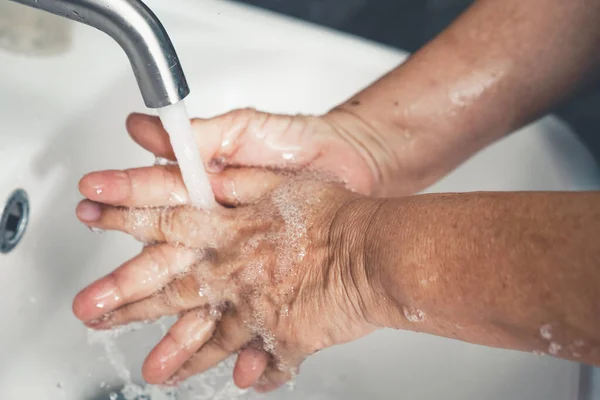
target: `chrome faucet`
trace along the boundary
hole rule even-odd
[[[124,50],[130,61],[145,103],[150,108],[160,108],[182,101],[189,93],[189,88],[177,55],[169,37],[161,23],[151,10],[141,0],[10,0],[18,3],[40,9],[95,27],[112,37]]]

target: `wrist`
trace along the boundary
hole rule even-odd
[[[394,320],[398,312],[395,300],[389,295],[382,280],[383,276],[378,266],[370,262],[374,238],[370,237],[379,228],[379,224],[374,223],[381,211],[387,200],[358,197],[345,204],[338,212],[331,229],[332,235],[331,243],[335,243],[333,258],[338,266],[340,283],[358,316],[361,322],[376,328],[388,327],[390,320]]]
[[[437,218],[430,219],[430,210],[423,208],[420,199],[424,196],[413,196],[397,199],[388,199],[380,203],[376,211],[370,216],[368,228],[362,233],[364,237],[362,261],[361,267],[369,278],[374,305],[370,314],[380,327],[427,332],[436,332],[439,321],[436,288],[441,281],[435,262],[435,247],[431,245],[431,239],[427,230]]]
[[[459,149],[452,149],[443,142],[449,136],[444,132],[436,132],[411,126],[410,121],[406,123],[389,118],[384,119],[377,113],[371,113],[367,107],[355,106],[351,102],[340,105],[323,116],[323,117],[343,139],[347,141],[363,158],[369,166],[372,177],[372,191],[366,194],[382,197],[394,197],[414,194],[428,187],[450,171],[464,159]]]
[[[502,135],[495,134],[481,134],[491,129],[474,122],[471,110],[462,110],[458,116],[456,110],[432,104],[431,112],[415,111],[415,98],[409,94],[400,96],[387,93],[389,82],[384,85],[380,82],[362,92],[328,112],[324,117],[331,122],[346,136],[353,138],[353,145],[362,147],[361,154],[368,159],[373,171],[377,173],[376,189],[373,194],[382,197],[395,197],[417,193],[431,185],[451,171],[475,153]]]

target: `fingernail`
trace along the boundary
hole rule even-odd
[[[82,201],[77,207],[76,212],[78,217],[82,220],[88,222],[94,222],[99,220],[102,214],[102,210],[100,205],[96,203],[89,201]]]

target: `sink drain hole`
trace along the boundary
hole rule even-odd
[[[14,192],[8,200],[5,206],[0,219],[0,253],[7,253],[14,249],[24,235],[27,225],[29,217],[29,203],[27,195],[24,191],[19,189]]]

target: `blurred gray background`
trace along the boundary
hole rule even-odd
[[[366,38],[398,48],[412,52],[418,49],[442,30],[471,4],[472,0],[237,0],[237,1],[261,7]],[[600,161],[600,83],[590,86],[552,111],[567,122],[578,134],[594,154],[597,161]]]

